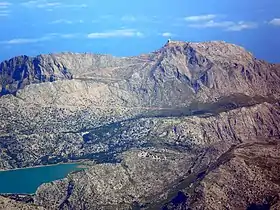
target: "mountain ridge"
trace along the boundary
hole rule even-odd
[[[28,85],[33,83],[50,82],[57,80],[86,79],[96,78],[100,80],[129,80],[131,88],[136,88],[139,94],[144,94],[148,90],[142,86],[150,87],[151,91],[155,87],[169,80],[173,80],[174,76],[179,80],[179,83],[187,83],[187,85],[178,84],[180,92],[183,89],[196,93],[203,85],[209,88],[215,87],[212,74],[215,70],[218,75],[227,68],[236,69],[235,72],[225,72],[223,76],[218,80],[228,80],[222,83],[229,82],[230,77],[240,80],[239,75],[235,75],[240,68],[242,76],[249,80],[257,79],[256,83],[262,82],[261,77],[263,77],[260,69],[266,69],[270,71],[279,67],[276,65],[264,63],[254,58],[241,47],[223,42],[211,42],[199,43],[177,42],[172,41],[156,52],[139,56],[117,58],[113,56],[88,54],[75,54],[69,53],[53,55],[46,55],[46,58],[40,61],[42,64],[32,66],[32,62],[26,65],[24,70],[16,70],[17,74],[13,75],[7,68],[5,70],[3,62],[0,66],[1,76],[2,95],[6,92],[14,93]],[[272,77],[268,74],[274,74],[273,76],[279,77],[279,73],[276,69],[274,72],[263,72],[266,77]],[[236,58],[240,60],[236,63],[233,56],[236,48],[238,53]],[[226,55],[222,50],[230,52],[229,56],[223,57],[219,55]],[[21,77],[17,78],[18,71],[21,71]],[[199,49],[197,53],[191,45]],[[267,89],[267,84],[263,83],[264,89]],[[244,82],[244,85],[251,86],[248,82]],[[240,59],[240,55],[244,55],[244,60]],[[234,59],[229,63],[225,61],[230,59]],[[171,70],[164,71],[165,66]],[[259,72],[252,72],[251,68],[258,71]],[[12,65],[11,69],[18,69]],[[30,70],[28,70],[28,65],[31,65]],[[119,74],[119,79],[114,76]],[[252,91],[258,91],[254,87]],[[228,50],[223,46],[228,46]],[[158,92],[155,88],[153,92]],[[209,51],[216,52],[211,54]],[[7,77],[5,74],[12,75]],[[209,97],[209,94],[203,97]],[[139,84],[132,85],[136,82]],[[22,75],[25,71],[26,75]],[[256,73],[260,75],[260,79]],[[130,87],[122,87],[126,89]],[[33,59],[38,59],[38,56]]]
[[[215,57],[227,54],[223,52],[229,52],[232,60],[234,55],[238,54],[244,57],[253,59],[253,55],[249,53],[243,48],[235,45],[220,41],[207,42],[195,43],[189,42],[171,41],[158,50],[154,52],[137,56],[124,57],[120,57],[102,54],[86,53],[75,53],[67,52],[51,54],[44,54],[33,57],[29,57],[25,55],[12,58],[12,59],[4,61],[0,64],[0,70],[3,76],[1,77],[2,95],[7,91],[13,93],[25,86],[24,80],[28,78],[27,84],[49,81],[53,81],[59,79],[71,79],[73,75],[78,73],[74,72],[79,68],[83,68],[87,69],[93,66],[96,68],[101,68],[118,66],[123,59],[126,63],[130,58],[134,64],[136,59],[141,59],[141,57],[151,57],[155,59],[157,54],[161,52],[172,53],[172,49],[175,53],[181,46],[180,52],[182,53],[183,48],[187,48],[191,51],[188,53],[198,52],[203,54],[203,57],[211,57],[208,52],[209,47],[213,52],[216,51]],[[5,77],[5,73],[12,76],[9,81],[5,81],[3,77]],[[83,66],[73,64],[81,62],[85,63]],[[17,87],[13,87],[13,82],[18,82]],[[8,69],[17,69],[17,72],[12,72]],[[7,84],[11,86],[11,88],[6,88]],[[72,60],[70,64],[68,60]],[[31,67],[31,71],[27,70]],[[105,65],[100,64],[105,62]]]

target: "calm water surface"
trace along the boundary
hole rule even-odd
[[[79,165],[74,163],[68,164],[62,164],[50,166],[45,166],[33,168],[20,169],[16,170],[4,171],[0,171],[0,193],[26,193],[30,194],[35,193],[36,189],[43,183],[50,182],[56,180],[61,179],[67,176],[70,172],[80,170]]]

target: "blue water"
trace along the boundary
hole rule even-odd
[[[78,164],[70,163],[72,164],[64,164],[49,166],[45,166],[34,168],[30,168],[14,170],[6,171],[0,171],[0,193],[11,193],[26,194],[24,193],[30,194],[35,193],[36,190],[41,184],[64,178],[72,171],[81,170],[81,168],[78,168]]]

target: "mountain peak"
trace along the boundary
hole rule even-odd
[[[213,61],[222,62],[227,62],[229,61],[237,63],[252,63],[255,59],[255,58],[251,52],[247,51],[244,47],[222,41],[218,41],[196,42],[188,42],[172,40],[169,39],[167,42],[159,51],[163,51],[172,49],[176,50],[180,49],[186,51],[186,50],[191,48],[191,50]]]

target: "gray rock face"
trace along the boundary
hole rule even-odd
[[[273,159],[278,157],[278,144],[280,133],[280,66],[255,59],[251,54],[241,47],[223,42],[192,43],[180,42],[170,42],[162,48],[152,53],[133,57],[119,58],[106,55],[80,54],[67,53],[38,56],[34,58],[18,57],[0,64],[2,95],[0,99],[0,169],[6,169],[79,160],[90,160],[91,164],[85,170],[71,174],[65,179],[42,185],[37,191],[34,197],[35,203],[48,209],[183,209],[191,208],[198,209],[248,208],[255,205],[264,205],[277,206],[279,186],[276,175],[278,171],[277,161]],[[258,177],[251,181],[247,180],[252,176]],[[268,167],[264,166],[264,161],[270,163]]]
[[[63,66],[55,62],[49,58],[44,58],[43,56],[39,56],[35,58],[30,58],[26,56],[19,56],[21,57],[16,57],[8,61],[5,61],[0,64],[0,69],[1,73],[0,80],[1,95],[9,94],[10,93],[15,93],[19,89],[21,89],[28,85],[33,83],[50,82],[54,81],[58,79],[70,79],[72,76],[70,72]]]

